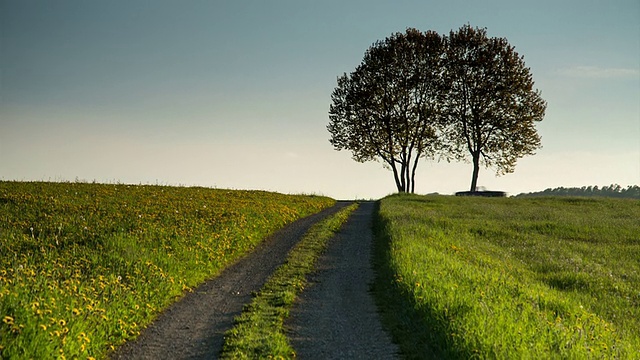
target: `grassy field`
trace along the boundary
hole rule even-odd
[[[545,198],[525,199],[395,195],[381,200],[376,226],[376,265],[379,271],[375,292],[378,302],[385,310],[382,316],[408,358],[469,358],[526,359],[553,358],[640,358],[640,200],[569,198]]]
[[[314,196],[295,196],[255,191],[233,191],[212,189],[70,183],[0,182],[0,358],[102,358],[112,349],[127,340],[135,337],[158,313],[186,291],[218,273],[223,268],[251,249],[269,234],[288,223],[334,204],[332,199]]]
[[[284,328],[284,321],[288,316],[294,301],[307,284],[307,276],[314,268],[316,261],[332,236],[341,228],[358,205],[352,204],[313,226],[304,237],[289,254],[285,263],[276,270],[253,300],[236,319],[236,325],[225,334],[225,342],[221,359],[286,359],[295,358],[295,353],[286,336]]]

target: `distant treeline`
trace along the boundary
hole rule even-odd
[[[640,199],[640,186],[634,185],[625,188],[617,184],[614,184],[600,188],[597,186],[584,186],[580,188],[574,187],[570,188],[560,187],[551,189],[551,187],[541,192],[523,193],[516,196],[518,197],[556,196],[567,196],[604,197],[627,198]]]

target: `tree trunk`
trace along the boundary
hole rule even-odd
[[[393,160],[390,162],[389,163],[392,169],[394,175],[394,179],[397,187],[398,192],[405,192],[405,191],[401,183],[399,178],[397,169],[395,163]]]
[[[411,176],[411,190],[410,188],[411,193],[415,193],[415,175],[418,162],[419,158],[419,155],[416,155],[413,166]]]
[[[409,152],[406,157],[405,174],[406,182],[406,192],[411,192],[412,184],[411,179],[409,175],[410,175],[411,153]]]
[[[405,174],[406,170],[406,165],[404,161],[404,159],[401,164],[401,182],[403,191],[401,192],[405,192],[407,191],[407,187]]]
[[[479,173],[479,161],[480,155],[479,153],[477,154],[473,154],[473,171],[471,185],[470,192],[475,192],[477,188],[477,181]]]

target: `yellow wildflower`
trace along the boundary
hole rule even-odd
[[[12,325],[14,322],[14,318],[13,318],[9,316],[5,316],[3,319],[3,322],[9,325]]]

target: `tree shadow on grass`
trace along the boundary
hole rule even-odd
[[[374,214],[374,268],[376,272],[376,279],[372,289],[384,325],[400,348],[403,356],[410,359],[472,359],[475,355],[471,349],[457,348],[452,334],[453,330],[447,317],[421,304],[417,304],[411,293],[397,279],[396,274],[391,265],[390,252],[391,240],[387,231],[388,224],[379,215],[379,201]],[[450,309],[460,315],[467,309]]]

